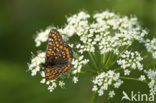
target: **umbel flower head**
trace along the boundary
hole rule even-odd
[[[149,90],[151,94],[156,94],[156,71],[146,67],[149,65],[144,63],[145,57],[152,54],[152,61],[155,61],[156,55],[156,38],[151,39],[147,39],[148,33],[139,23],[136,17],[121,16],[112,12],[106,11],[98,13],[91,15],[83,11],[82,11],[77,14],[75,14],[67,18],[66,24],[61,28],[56,28],[58,30],[63,38],[63,41],[67,44],[71,46],[74,53],[74,57],[72,60],[72,69],[67,73],[65,73],[70,75],[62,75],[58,78],[54,80],[46,80],[45,77],[44,69],[39,66],[40,64],[45,62],[45,50],[38,50],[37,55],[32,57],[31,62],[28,66],[32,76],[36,76],[37,74],[41,75],[41,79],[40,83],[46,84],[48,85],[48,89],[51,93],[57,86],[64,87],[65,84],[64,79],[70,79],[74,82],[72,83],[77,83],[80,77],[79,76],[80,73],[87,73],[89,72],[94,74],[91,81],[93,85],[92,91],[97,92],[98,95],[101,96],[107,91],[110,98],[115,97],[115,90],[112,88],[116,89],[124,84],[123,78],[124,79],[136,80],[145,83],[149,86]],[[48,27],[47,29],[38,33],[35,39],[36,47],[40,47],[42,43],[47,42],[49,33],[51,28],[55,28],[55,27]],[[136,47],[133,45],[135,42],[139,43],[144,46],[145,46],[146,50],[145,49],[146,55],[132,48]],[[140,72],[137,77],[131,77],[131,72],[133,71]]]

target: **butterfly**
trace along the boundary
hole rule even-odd
[[[66,72],[71,69],[71,62],[73,57],[73,53],[71,47],[68,45],[63,43],[63,40],[59,32],[55,29],[51,29],[51,30],[48,37],[48,42],[46,52],[45,63],[41,64],[41,67],[43,67],[45,72],[45,78],[48,80],[52,80],[58,78],[61,74]]]

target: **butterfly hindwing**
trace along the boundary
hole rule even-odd
[[[68,71],[69,69],[70,67],[71,69],[71,64],[66,64],[62,65],[55,65],[51,67],[47,68],[45,68],[45,78],[48,80],[55,79],[61,74]]]
[[[47,68],[45,68],[45,75],[46,79],[50,80],[51,79],[55,79],[56,78],[62,73],[63,69],[62,70],[63,66],[61,65],[54,65],[54,66]]]

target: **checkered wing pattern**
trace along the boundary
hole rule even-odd
[[[71,47],[66,44],[64,44],[61,36],[57,30],[53,29],[52,29],[49,34],[47,47],[46,54],[45,62],[44,67],[45,71],[46,79],[50,80],[55,79],[59,76],[61,76],[59,75],[66,72],[71,69],[71,64],[70,64],[72,60],[73,56],[72,50]]]
[[[49,34],[48,41],[48,43],[46,53],[46,62],[54,62],[54,57],[56,57],[56,56],[60,51],[61,53],[61,48],[63,48],[63,41],[61,36],[58,31],[57,31],[54,29],[52,29]]]

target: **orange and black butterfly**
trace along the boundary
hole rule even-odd
[[[61,75],[61,74],[66,72],[71,69],[71,62],[73,57],[73,53],[71,47],[66,44],[64,44],[61,36],[57,30],[53,29],[52,29],[49,34],[47,47],[46,54],[45,63],[40,65],[44,68],[45,73],[45,77],[47,80],[51,80],[55,79]]]

